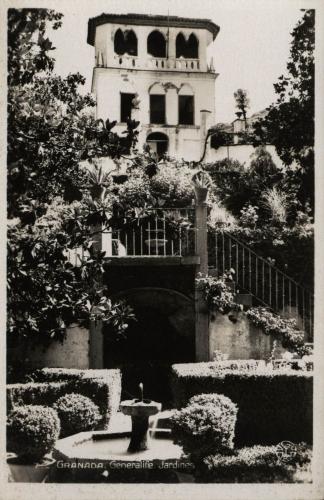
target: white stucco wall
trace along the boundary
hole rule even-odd
[[[152,132],[161,132],[167,135],[169,139],[169,147],[168,154],[180,159],[193,160],[199,160],[201,151],[201,135],[200,131],[201,119],[201,110],[208,110],[208,121],[211,125],[215,120],[214,95],[215,84],[215,75],[211,73],[198,73],[170,72],[126,70],[111,68],[94,68],[94,86],[96,90],[97,106],[97,118],[117,120],[118,124],[114,130],[120,134],[127,126],[120,123],[120,93],[137,93],[140,101],[139,109],[135,111],[135,116],[140,123],[139,147],[142,147],[146,140],[147,135]],[[166,125],[150,125],[150,91],[154,91],[154,84],[159,84],[160,92],[165,92],[166,106]],[[193,93],[194,97],[194,125],[178,125],[178,96],[179,92]]]
[[[89,368],[89,330],[77,326],[68,327],[65,341],[61,344],[60,342],[54,342],[45,350],[39,347],[32,350],[27,354],[27,358],[26,360],[30,366],[34,368],[49,367],[74,368],[83,369]]]
[[[139,109],[134,112],[133,118],[140,121],[139,148],[143,146],[149,133],[156,132],[163,132],[169,139],[168,154],[174,157],[191,161],[196,161],[200,158],[205,130],[201,131],[201,110],[209,110],[207,126],[215,123],[215,80],[217,75],[208,69],[207,62],[207,47],[213,40],[213,36],[207,29],[160,26],[148,26],[107,23],[96,28],[95,41],[95,64],[92,85],[92,90],[97,100],[97,118],[117,120],[118,126],[113,130],[120,134],[125,128],[125,124],[120,124],[120,111],[121,93],[133,93],[138,95],[140,101]],[[137,38],[137,56],[125,54],[120,56],[114,52],[114,37],[118,29],[124,30],[133,30]],[[166,124],[161,126],[151,126],[150,121],[150,93],[164,93],[166,97]],[[193,33],[198,41],[198,59],[176,58],[176,37],[180,32],[187,38]],[[194,124],[189,126],[178,125],[178,97],[181,93],[185,95],[194,95]],[[148,35],[156,29],[162,34],[168,42],[168,58],[162,58],[154,57],[147,52],[147,43]],[[160,88],[154,89],[154,83]]]
[[[252,145],[240,145],[222,146],[216,150],[216,149],[211,148],[208,144],[205,160],[206,163],[219,161],[228,158],[238,161],[248,167],[256,150]],[[273,161],[279,167],[283,166],[283,162],[279,157],[274,146],[272,145],[265,146],[266,150],[270,153]]]

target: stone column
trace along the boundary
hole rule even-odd
[[[209,361],[209,317],[208,310],[201,291],[196,288],[195,291],[195,309],[196,313],[195,322],[195,343],[196,361]],[[208,275],[208,262],[207,239],[207,206],[206,202],[202,202],[196,201],[196,217],[195,221],[196,227],[196,253],[200,258],[200,263],[196,269],[196,277],[200,272],[204,275]]]
[[[90,325],[90,338],[89,343],[90,341],[89,350],[89,367],[92,369],[101,369],[104,367],[103,364],[103,336],[102,321],[98,321],[96,322],[92,321]]]
[[[176,53],[176,33],[175,29],[171,28],[169,28],[168,53],[169,63],[169,67],[170,69],[174,69],[175,67]]]
[[[176,88],[172,86],[173,87],[169,86],[171,87],[167,89],[166,94],[166,121],[168,125],[177,125],[178,123],[178,95],[177,90]]]
[[[149,57],[147,53],[147,43],[148,29],[145,27],[140,26],[136,28],[136,33],[138,44],[138,67],[142,69],[146,67],[147,65],[148,57]]]
[[[115,33],[117,30],[117,28],[113,29],[112,25],[107,25],[105,49],[103,56],[103,61],[105,66],[107,67],[116,65],[115,62],[114,41],[114,37]]]
[[[200,110],[200,157],[201,159],[205,149],[205,143],[208,129],[209,125],[209,119],[211,115],[211,111],[207,110]],[[207,147],[206,145],[206,149],[207,151]]]
[[[199,30],[199,32],[195,33],[198,38],[199,42],[198,54],[199,56],[199,63],[200,71],[206,71],[207,67],[207,47],[206,32],[203,30]]]

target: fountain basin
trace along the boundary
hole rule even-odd
[[[131,433],[129,432],[111,433],[107,431],[99,431],[83,432],[58,440],[52,456],[56,459],[56,473],[66,475],[66,482],[74,481],[77,477],[81,478],[81,482],[87,482],[86,477],[90,475],[97,477],[95,482],[101,482],[101,476],[105,475],[114,482],[124,482],[125,474],[131,474],[134,482],[146,480],[151,483],[149,476],[158,473],[163,481],[163,474],[175,473],[176,478],[180,474],[185,474],[189,481],[193,466],[183,455],[182,447],[174,444],[168,435],[164,432],[160,433],[156,430],[150,440],[150,448],[136,453],[127,453],[127,447]]]
[[[126,415],[140,417],[147,417],[153,415],[161,411],[161,407],[162,407],[161,403],[149,400],[145,400],[141,401],[141,400],[134,399],[132,400],[126,400],[120,403],[120,411]]]
[[[141,399],[125,400],[120,405],[120,410],[126,415],[131,416],[132,422],[132,429],[130,442],[128,448],[128,452],[132,453],[147,450],[150,446],[149,423],[149,417],[159,412],[162,406],[161,403],[149,400],[145,400]]]

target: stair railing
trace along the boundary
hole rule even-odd
[[[257,302],[270,308],[275,312],[289,318],[295,318],[299,327],[305,331],[307,341],[312,341],[313,335],[314,301],[313,293],[276,267],[272,262],[262,257],[232,235],[216,229],[208,231],[208,264],[210,271],[220,276],[227,270],[231,269],[235,270],[234,277],[237,287],[241,293],[249,293],[255,298]]]

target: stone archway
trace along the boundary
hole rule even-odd
[[[104,339],[104,367],[121,367],[123,375],[123,397],[128,398],[135,396],[139,382],[144,382],[146,397],[158,399],[167,404],[170,399],[170,388],[169,379],[170,367],[173,363],[195,361],[195,316],[193,299],[173,290],[147,287],[130,289],[118,294],[118,298],[124,298],[133,307],[137,320],[129,326],[127,338],[111,345]]]

